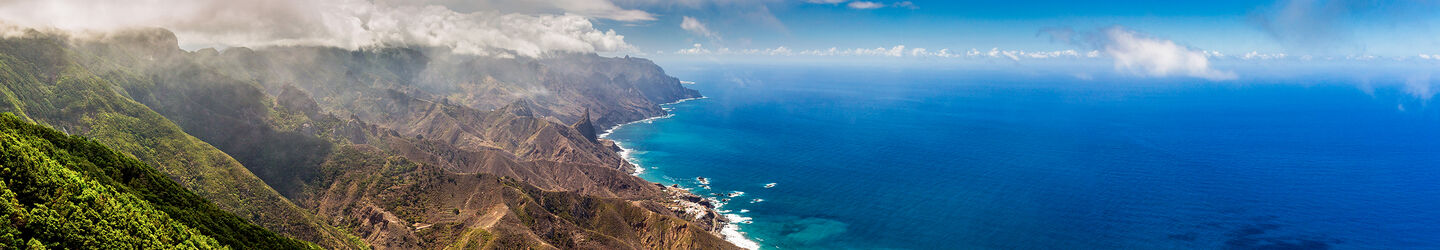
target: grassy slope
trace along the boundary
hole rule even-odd
[[[94,138],[99,142],[150,164],[183,186],[214,202],[223,210],[235,213],[265,227],[294,237],[319,243],[331,248],[358,248],[364,245],[351,236],[320,222],[311,215],[282,197],[231,157],[210,145],[185,133],[176,125],[145,106],[120,94],[118,87],[70,61],[71,54],[62,38],[32,33],[23,37],[0,40],[0,91],[0,111],[16,113],[26,119]]]
[[[76,136],[69,136],[54,130],[30,123],[17,116],[0,113],[0,201],[0,220],[8,224],[0,232],[0,248],[8,248],[37,243],[48,247],[106,249],[141,248],[219,248],[223,246],[271,249],[318,248],[313,244],[288,238],[247,222],[242,218],[222,210],[141,162],[111,150],[97,142]]]

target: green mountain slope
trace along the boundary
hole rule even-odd
[[[149,164],[182,186],[213,202],[222,210],[234,213],[266,228],[300,239],[315,242],[329,248],[360,248],[365,245],[354,237],[324,223],[278,194],[233,158],[210,145],[186,133],[178,126],[144,105],[129,99],[121,89],[122,84],[137,84],[142,81],[123,82],[128,78],[111,73],[103,78],[73,61],[77,57],[64,36],[32,32],[19,37],[0,39],[0,112],[12,112],[27,120],[48,125],[67,132],[85,136]]]
[[[191,248],[210,249],[231,246],[246,248],[279,249],[318,248],[313,244],[288,238],[247,222],[242,218],[222,210],[141,162],[111,150],[97,142],[29,123],[14,115],[0,113],[0,181],[0,235],[0,248],[39,247],[78,249]]]

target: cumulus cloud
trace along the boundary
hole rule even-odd
[[[839,51],[834,54],[827,54],[830,55],[860,56],[879,56],[900,57],[905,55],[906,46],[902,45],[898,45],[888,49],[883,47],[872,48],[874,49],[858,48],[840,51]]]
[[[771,49],[757,50],[751,53],[770,55],[782,55],[784,56],[793,55],[793,51],[787,47],[783,46]]]
[[[850,7],[852,9],[862,10],[875,9],[883,8],[886,6],[880,3],[865,1],[855,1],[845,5],[846,7]]]
[[[931,55],[929,54],[928,49],[922,48],[916,48],[912,49],[910,54],[913,56]]]
[[[708,55],[712,53],[709,49],[704,48],[702,44],[696,42],[692,47],[687,49],[683,49],[676,51],[676,54],[689,55]]]
[[[775,48],[763,49],[754,49],[732,50],[728,48],[722,48],[713,51],[704,47],[702,44],[696,43],[691,48],[683,49],[676,51],[675,54],[686,55],[754,55],[777,56],[789,56],[795,54],[793,50],[784,46],[780,46]]]
[[[1116,69],[1150,76],[1161,77],[1176,75],[1187,76],[1215,80],[1228,80],[1235,79],[1236,75],[1232,72],[1215,70],[1211,68],[1206,54],[1177,44],[1173,41],[1150,37],[1122,27],[1114,27],[1102,30],[1102,35],[1098,40],[1103,52],[1114,60]]]
[[[19,26],[43,28],[47,27],[75,31],[110,31],[138,27],[161,27],[175,32],[183,45],[224,46],[317,45],[354,49],[372,46],[404,45],[449,48],[458,53],[501,56],[517,55],[537,57],[549,52],[608,52],[633,50],[620,34],[596,29],[586,16],[574,14],[526,14],[485,11],[461,13],[439,5],[389,5],[360,0],[291,1],[287,0],[168,0],[134,1],[78,0],[0,0],[0,21]]]
[[[720,39],[720,36],[716,33],[712,31],[704,24],[698,20],[692,17],[686,16],[682,18],[681,28],[685,30],[694,34],[706,37],[713,39]]]
[[[872,1],[829,0],[803,0],[803,2],[815,4],[823,4],[838,5],[849,2],[845,6],[852,9],[863,10],[877,9],[881,8],[890,7],[914,9],[918,9],[917,5],[910,1],[901,1],[888,4]]]
[[[1283,59],[1287,57],[1287,55],[1283,53],[1261,53],[1257,51],[1252,51],[1240,56],[1241,59],[1250,60],[1266,60]],[[1223,55],[1218,52],[1214,53],[1215,57],[1223,57]]]
[[[1091,58],[1099,57],[1102,53],[1113,60],[1116,70],[1153,77],[1184,76],[1216,80],[1228,80],[1237,78],[1233,72],[1212,69],[1209,58],[1223,55],[1217,52],[1197,50],[1178,44],[1173,41],[1153,37],[1119,26],[1115,26],[1091,32],[1077,32],[1067,27],[1041,29],[1037,34],[1048,34],[1053,42],[1067,43],[1074,46],[1091,49],[1084,57]],[[1035,56],[1060,56],[1081,57],[1079,51],[1067,51],[1062,54],[1048,54]],[[1002,52],[991,50],[990,55]]]

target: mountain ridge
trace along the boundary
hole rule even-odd
[[[265,227],[330,248],[437,248],[462,246],[500,248],[519,246],[573,248],[735,248],[716,234],[721,222],[713,211],[693,210],[699,203],[677,198],[678,192],[629,175],[633,167],[593,134],[596,124],[613,124],[664,113],[656,104],[699,96],[646,60],[563,54],[564,59],[497,59],[453,54],[426,48],[380,48],[352,51],[314,47],[235,48],[182,51],[168,31],[154,29],[115,33],[97,40],[73,40],[50,34],[44,51],[0,46],[0,60],[13,53],[24,57],[7,61],[34,66],[7,72],[44,72],[35,69],[60,68],[91,76],[94,83],[83,89],[134,110],[125,116],[79,112],[105,109],[74,106],[94,97],[62,102],[73,112],[54,111],[33,97],[68,96],[64,94],[33,94],[48,88],[36,77],[8,77],[0,108],[98,138],[138,156],[155,155],[158,144],[140,144],[150,133],[133,132],[140,123],[173,124],[155,127],[209,146],[239,169],[235,176],[250,176],[285,206],[257,206],[240,203],[222,195],[234,193],[192,181],[213,179],[187,171],[196,164],[166,163],[163,158],[143,157],[171,177],[201,194]],[[288,207],[306,220],[270,220],[264,210]],[[408,196],[426,200],[395,203],[395,190],[412,190]],[[33,46],[28,41],[0,38],[0,45]],[[96,120],[94,116],[132,119]],[[592,120],[592,108],[603,112]]]

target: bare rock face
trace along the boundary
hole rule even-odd
[[[574,124],[570,125],[583,136],[591,141],[598,142],[598,139],[596,129],[591,120],[589,109],[587,107],[582,116]]]

